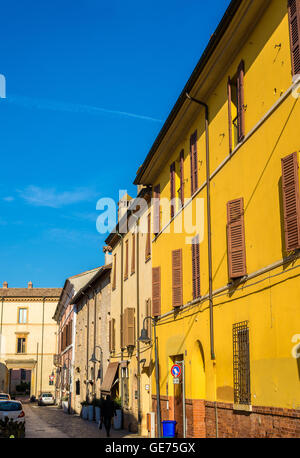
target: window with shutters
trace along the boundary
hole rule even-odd
[[[146,238],[145,257],[145,261],[147,261],[150,259],[151,255],[151,214],[150,212],[147,216],[147,231]]]
[[[232,279],[240,278],[247,275],[246,262],[245,234],[244,221],[244,200],[242,198],[227,202],[227,236],[228,258],[229,277]]]
[[[128,244],[128,240],[126,240],[125,243],[125,263],[124,276],[124,280],[127,280],[128,278],[128,261],[129,263],[128,255],[128,251],[129,249]]]
[[[161,221],[160,210],[160,185],[156,185],[154,188],[154,194],[153,213],[153,232],[156,236],[160,231],[160,225]]]
[[[178,197],[181,207],[183,207],[184,203],[184,151],[183,149],[180,153],[180,158],[179,156],[180,164],[180,187],[178,193]]]
[[[23,335],[17,335],[16,352],[17,353],[26,353],[27,340],[27,336]]]
[[[18,310],[18,322],[19,324],[23,324],[27,323],[28,312],[28,308],[19,307]]]
[[[295,250],[300,248],[300,208],[299,185],[299,171],[298,156],[296,152],[281,159],[282,167],[282,192],[283,200],[284,220],[285,242],[285,247],[287,252]]]
[[[124,346],[126,347],[135,346],[135,309],[133,308],[126,308],[124,311]]]
[[[190,177],[191,181],[191,194],[193,197],[193,195],[198,189],[198,166],[197,145],[197,130],[191,135],[190,142],[190,171],[191,173]]]
[[[233,78],[228,78],[227,90],[228,94],[228,110],[229,146],[230,152],[244,139],[245,133],[245,116],[244,93],[244,61],[241,61],[236,74]]]
[[[135,267],[136,253],[135,255],[136,242],[135,233],[132,233],[132,250],[131,267],[131,275],[135,273]]]
[[[115,350],[115,319],[111,319],[109,322],[109,350],[110,352],[114,352]]]
[[[199,235],[197,235],[192,241],[192,271],[193,293],[193,298],[194,300],[200,297],[200,252]]]
[[[159,267],[154,267],[156,268],[152,268],[152,314],[154,317],[162,315],[161,314],[161,268]]]
[[[291,54],[292,72],[293,76],[300,74],[300,0],[288,0],[288,10],[289,24],[290,38]]]
[[[116,254],[114,254],[113,261],[113,274],[112,289],[115,290],[116,288],[116,277],[117,261]]]
[[[175,213],[175,162],[173,162],[170,167],[170,213],[171,219],[174,217]]]
[[[183,305],[182,290],[183,279],[182,276],[182,249],[177,250],[173,250],[172,253],[172,299],[173,307],[179,307]]]
[[[250,362],[249,339],[249,333],[248,322],[247,321],[239,323],[233,325],[233,360],[234,392],[234,403],[242,405],[251,405],[250,374]]]

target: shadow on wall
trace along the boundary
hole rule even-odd
[[[4,363],[0,363],[0,392],[5,391],[7,391],[7,386],[6,388],[7,382],[7,377],[8,371],[6,366]]]

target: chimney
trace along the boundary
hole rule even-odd
[[[118,223],[126,213],[128,209],[130,202],[133,199],[126,193],[125,193],[118,203]]]
[[[6,289],[8,288],[8,282],[4,281],[3,284],[3,288]]]
[[[111,253],[112,249],[110,246],[105,246],[103,247],[103,251],[105,254],[105,265],[107,265],[111,263],[112,261],[112,257]]]
[[[33,284],[30,280],[28,283],[28,289],[32,289],[33,288]]]

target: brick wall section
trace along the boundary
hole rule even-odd
[[[186,399],[186,406],[187,428],[187,438],[205,438],[206,434],[205,413],[206,413],[205,404],[205,400],[196,400]],[[174,420],[174,397],[160,396],[161,417],[162,421],[169,420]],[[152,398],[152,409],[156,414],[156,397],[155,394]],[[167,401],[169,401],[169,409],[167,409]]]
[[[245,412],[233,411],[233,404],[217,403],[218,425],[218,436],[222,438],[291,438],[300,437],[300,410],[274,408],[270,407],[259,407],[253,406],[253,412],[249,413]],[[216,437],[216,427],[215,404],[207,401],[205,403],[206,433],[208,438]]]

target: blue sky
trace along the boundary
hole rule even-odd
[[[43,0],[11,0],[1,4],[0,51],[0,74],[6,75],[7,99],[0,99],[0,147],[1,153],[0,212],[0,282],[7,281],[11,287],[25,287],[30,279],[36,287],[61,287],[68,276],[99,266],[104,262],[102,248],[105,237],[96,231],[96,201],[103,196],[118,199],[118,189],[126,189],[133,197],[137,194],[133,182],[136,171],[143,161],[165,120],[227,7],[230,0],[218,0],[213,3],[196,0],[183,1],[91,0]]]

